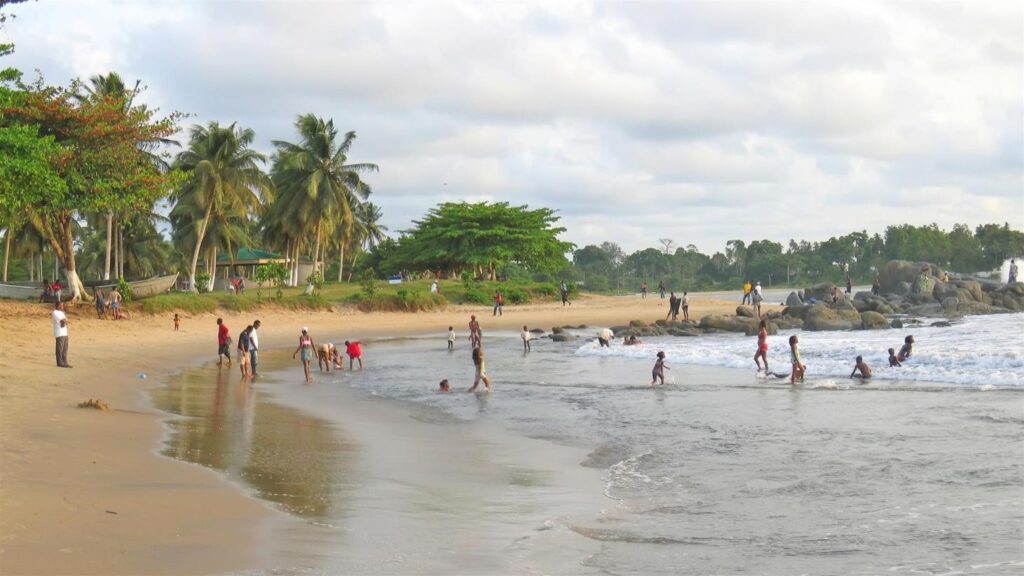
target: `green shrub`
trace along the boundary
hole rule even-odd
[[[472,303],[486,305],[490,305],[492,301],[492,295],[480,289],[474,288],[464,290],[461,300],[461,303]]]
[[[530,301],[530,297],[529,293],[522,289],[514,286],[510,286],[503,289],[500,289],[506,303],[515,304],[522,304]],[[493,295],[492,298],[489,302],[493,302]]]
[[[448,301],[441,295],[421,292],[411,292],[407,290],[400,290],[394,294],[376,293],[372,295],[361,294],[356,297],[356,306],[363,311],[397,311],[414,312],[434,310],[446,306]]]
[[[559,293],[560,289],[557,285],[548,283],[539,283],[530,286],[529,291],[538,296],[555,297],[560,295]]]
[[[195,275],[195,283],[196,289],[200,292],[206,292],[208,287],[210,283],[210,275],[204,272],[200,272]]]

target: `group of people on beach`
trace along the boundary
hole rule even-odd
[[[674,292],[670,292],[669,305],[669,310],[665,320],[671,319],[673,321],[677,320],[682,311],[683,321],[689,321],[689,311],[688,293],[684,291],[682,297],[676,297]]]
[[[113,320],[126,319],[130,319],[128,312],[122,308],[123,297],[115,286],[105,295],[100,288],[96,288],[94,295],[94,304],[98,319],[106,319],[109,314]]]

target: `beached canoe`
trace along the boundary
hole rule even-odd
[[[133,300],[148,298],[165,292],[174,287],[178,274],[162,276],[127,282],[131,287]],[[42,290],[40,283],[0,283],[0,298],[23,300],[38,300]],[[99,283],[88,283],[86,289],[90,295],[94,294],[96,287],[106,292],[117,286],[117,281],[106,281]],[[73,297],[71,290],[65,287],[62,294],[63,300],[69,300]],[[52,302],[52,297],[46,300]]]
[[[178,274],[176,273],[170,275],[153,277],[146,279],[132,281],[128,282],[131,288],[131,296],[132,300],[136,300],[143,299],[164,293],[174,287]],[[105,294],[117,286],[117,281],[107,281],[99,283],[87,285],[87,290],[92,294],[99,287]]]

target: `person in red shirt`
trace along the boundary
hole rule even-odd
[[[362,353],[360,343],[359,341],[351,341],[345,340],[346,352],[350,359],[350,370],[353,369],[353,362],[358,360],[360,371],[363,367],[362,358],[361,360]]]
[[[229,329],[223,322],[222,318],[218,318],[216,322],[218,326],[218,367],[222,366],[223,358],[227,358],[229,369],[231,366],[231,354],[230,345],[232,341],[229,335]]]

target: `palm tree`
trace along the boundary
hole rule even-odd
[[[296,126],[300,141],[296,143],[273,141],[276,150],[272,172],[272,178],[279,195],[273,207],[273,225],[288,233],[292,240],[289,244],[289,257],[293,259],[293,282],[297,282],[297,262],[308,236],[315,235],[316,241],[313,250],[314,270],[320,270],[322,239],[339,235],[337,243],[343,260],[345,239],[351,236],[354,224],[353,207],[368,197],[372,190],[361,178],[362,174],[378,171],[377,165],[368,163],[346,164],[347,155],[356,136],[355,132],[347,132],[341,142],[337,142],[338,133],[331,119],[326,121],[311,114],[304,114],[297,119]],[[325,248],[329,242],[322,242]]]
[[[262,207],[262,201],[271,198],[271,183],[259,166],[266,163],[267,157],[249,148],[255,138],[253,130],[239,128],[234,123],[224,128],[212,120],[207,127],[197,125],[192,127],[188,149],[176,155],[174,166],[187,174],[189,179],[174,194],[175,205],[170,216],[176,231],[191,226],[194,248],[189,271],[191,290],[196,291],[195,279],[197,263],[212,219],[222,222],[229,219],[230,215],[243,215],[258,214]]]
[[[380,208],[371,202],[364,202],[359,205],[355,213],[356,217],[355,225],[353,229],[353,241],[351,245],[354,247],[351,265],[354,269],[359,252],[364,249],[371,249],[381,243],[386,237],[387,227],[379,223],[383,213]],[[339,271],[338,280],[342,281],[342,263],[339,261]]]

